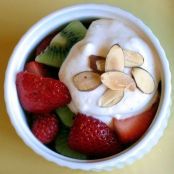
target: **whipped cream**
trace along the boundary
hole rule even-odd
[[[93,22],[90,26],[84,39],[79,42],[73,46],[63,64],[60,69],[59,74],[60,79],[68,88],[72,97],[72,100],[68,107],[75,113],[79,112],[87,115],[92,116],[108,124],[114,116],[119,119],[126,118],[140,113],[147,109],[153,102],[155,97],[155,93],[157,89],[157,85],[160,79],[160,75],[157,64],[154,57],[152,49],[145,42],[141,37],[128,26],[120,21],[109,19],[101,19]],[[89,66],[89,56],[94,55],[106,57],[107,54],[112,45],[119,44],[122,48],[138,52],[143,55],[144,59],[144,63],[141,67],[147,70],[152,76],[156,85],[156,88],[152,94],[143,94],[138,88],[134,91],[126,91],[123,98],[120,102],[115,105],[111,107],[99,107],[98,104],[99,99],[103,94],[107,88],[103,84],[91,91],[79,91],[74,85],[73,80],[73,76],[81,72],[87,71],[91,71],[91,68]],[[130,74],[130,68],[125,68],[125,73]]]

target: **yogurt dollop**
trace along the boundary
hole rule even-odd
[[[145,43],[141,37],[137,34],[128,26],[124,24],[119,21],[110,19],[101,19],[93,22],[90,26],[84,39],[79,42],[73,46],[67,57],[64,62],[59,72],[59,78],[68,88],[72,97],[72,100],[68,107],[74,112],[77,113],[82,113],[89,116],[92,116],[108,124],[113,117],[120,119],[126,118],[140,113],[147,109],[151,105],[154,100],[157,87],[157,85],[160,79],[160,75],[159,71],[155,65],[156,63],[151,48]],[[91,71],[91,68],[89,66],[89,56],[94,55],[106,57],[109,50],[114,44],[119,44],[122,48],[138,52],[144,57],[144,63],[141,67],[147,70],[152,76],[156,85],[156,88],[152,94],[143,94],[138,88],[134,91],[126,91],[122,100],[114,106],[105,108],[98,106],[99,99],[103,94],[107,88],[103,84],[91,91],[80,91],[74,86],[73,79],[74,75],[86,71]],[[125,68],[125,73],[130,74],[130,68]]]

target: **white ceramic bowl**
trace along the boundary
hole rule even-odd
[[[31,28],[22,38],[17,45],[13,52],[8,65],[5,78],[5,86],[4,84],[6,106],[9,117],[18,134],[28,146],[34,150],[34,151],[48,160],[53,162],[59,165],[68,167],[72,169],[93,170],[99,171],[100,170],[110,170],[113,168],[120,168],[128,164],[130,164],[137,159],[141,157],[153,147],[158,141],[167,125],[170,110],[171,84],[171,75],[168,62],[165,53],[158,40],[144,23],[131,14],[118,8],[100,4],[84,4],[70,7],[55,12],[42,19]],[[49,149],[37,140],[30,130],[27,124],[24,111],[21,107],[17,94],[15,82],[17,73],[23,70],[27,58],[31,52],[42,39],[51,32],[63,25],[75,19],[88,20],[95,18],[115,18],[127,23],[143,36],[150,45],[150,47],[154,49],[156,55],[159,60],[159,64],[161,72],[162,86],[162,92],[159,107],[155,118],[144,136],[135,144],[119,154],[107,158],[95,160],[78,160],[69,158],[61,155]]]

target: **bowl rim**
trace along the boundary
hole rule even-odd
[[[6,107],[7,112],[13,126],[14,126],[17,133],[22,139],[25,143],[28,146],[38,154],[50,161],[57,163],[59,165],[69,167],[74,169],[92,170],[90,169],[99,170],[105,168],[106,166],[111,167],[115,166],[115,167],[119,168],[126,164],[132,163],[135,159],[139,158],[152,148],[157,142],[162,135],[167,123],[169,116],[169,110],[171,94],[171,75],[168,61],[164,51],[159,41],[149,28],[139,19],[130,13],[117,7],[104,4],[82,4],[78,5],[75,5],[61,9],[50,14],[40,20],[27,31],[20,40],[14,50],[10,58],[7,68],[5,76],[4,90],[4,94]],[[136,25],[142,29],[145,34],[149,37],[155,47],[157,51],[160,56],[163,69],[164,81],[162,88],[164,90],[162,95],[164,99],[160,101],[159,107],[156,115],[158,115],[152,123],[150,127],[144,136],[136,143],[131,147],[120,153],[107,158],[96,160],[78,160],[63,156],[56,153],[47,148],[38,141],[32,134],[28,127],[24,126],[22,119],[15,116],[14,112],[19,114],[18,111],[24,115],[24,114],[18,102],[17,108],[13,108],[11,104],[11,87],[15,87],[14,83],[11,80],[15,71],[14,63],[21,49],[21,45],[26,44],[26,41],[42,26],[54,19],[58,16],[75,12],[80,9],[83,10],[91,9],[92,10],[104,11],[116,14],[116,13],[120,14],[124,17],[131,21],[133,20]],[[148,144],[156,134],[159,129],[161,130],[156,140],[152,144]],[[31,137],[30,141],[27,137]],[[45,33],[42,31],[44,36]]]

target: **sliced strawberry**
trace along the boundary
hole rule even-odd
[[[48,71],[45,65],[42,64],[35,61],[30,61],[32,62],[28,62],[25,67],[25,70],[28,72],[38,75],[45,77],[48,76]]]
[[[65,106],[67,104],[71,101],[71,97],[68,89],[67,88],[61,81],[50,78],[46,78],[24,71],[26,72],[21,72],[17,74],[16,84],[17,86],[17,90],[19,97],[21,103],[25,110],[35,113],[42,113],[49,112],[59,107]]]
[[[121,150],[121,147],[117,140],[116,135],[106,124],[90,116],[86,116],[82,114],[78,114],[75,118],[75,120],[72,128],[71,129],[70,134],[68,140],[69,147],[76,151],[89,155],[104,157],[109,155],[113,155]]]
[[[152,121],[153,120],[156,113],[158,107],[159,101],[158,101],[154,103],[149,109],[142,113],[138,115],[130,117],[126,119],[121,119],[119,120],[115,118],[113,118],[113,125],[116,132],[118,136],[120,141],[125,144],[128,144],[133,143],[136,141],[143,135],[150,125]]]
[[[38,46],[36,50],[36,57],[38,55],[46,49],[46,48],[50,43],[53,38],[56,34],[57,33],[54,33],[44,38]]]

